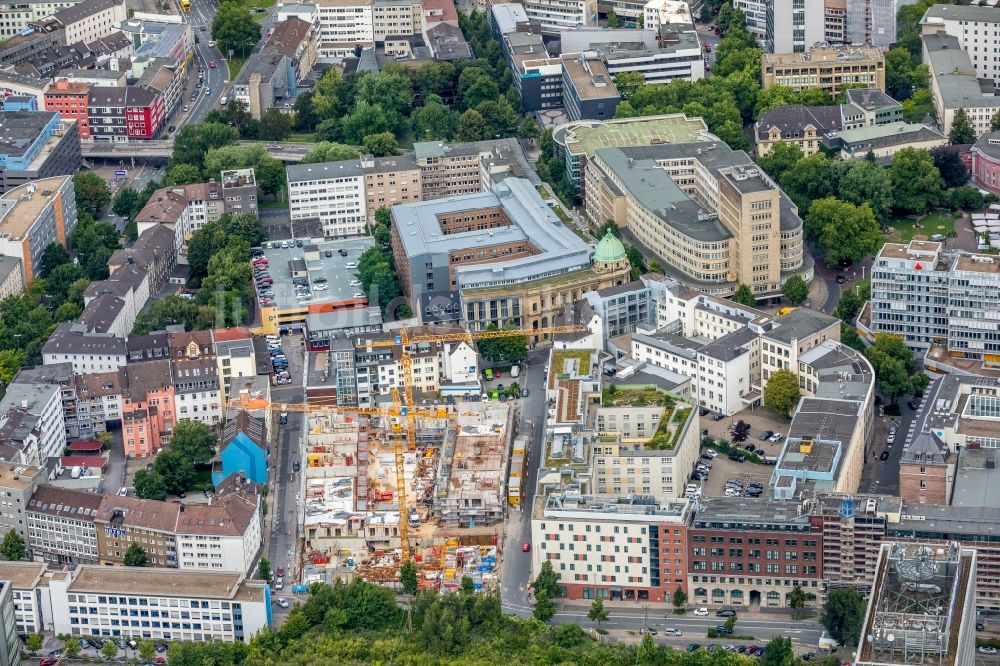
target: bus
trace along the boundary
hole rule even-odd
[[[191,12],[191,0],[180,0],[180,5],[183,12]]]

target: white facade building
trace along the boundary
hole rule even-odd
[[[195,572],[150,568],[103,567],[82,565],[72,572],[53,577],[47,582],[53,610],[53,631],[58,634],[111,637],[127,636],[163,640],[247,642],[259,631],[269,625],[271,617],[270,589],[266,583],[249,581],[242,574],[228,573]],[[139,608],[147,611],[147,617],[138,616]]]
[[[43,347],[42,352],[43,364],[48,365],[67,362],[72,363],[74,373],[85,374],[116,371],[127,364],[127,353],[124,338],[106,334],[96,334],[88,333],[78,325],[70,323],[61,323]]]
[[[805,52],[811,45],[825,40],[825,13],[824,0],[765,0],[765,32],[763,46],[766,53],[780,53]]]
[[[367,48],[372,46],[374,30],[372,4],[371,0],[318,0],[316,4],[319,14],[319,59],[340,59],[353,56],[356,46]]]
[[[597,25],[597,5],[596,0],[527,0],[522,4],[529,19],[538,20],[543,31],[556,33],[563,30],[580,26],[590,26]]]
[[[41,433],[39,443],[39,451],[42,458],[61,456],[67,442],[61,388],[58,384],[30,383],[19,384],[16,380],[7,387],[7,391],[0,403],[0,413],[5,414],[10,408],[20,408],[38,419]]]
[[[291,221],[318,218],[322,225],[324,236],[331,238],[340,238],[365,234],[367,226],[366,192],[364,171],[359,163],[338,162],[331,163],[289,165],[287,171],[290,217]]]
[[[261,516],[256,495],[230,494],[213,501],[213,509],[189,507],[182,513],[177,522],[176,545],[178,556],[178,568],[187,570],[245,572],[250,572],[263,543]],[[218,508],[220,504],[228,509],[228,517],[214,521],[214,526],[198,518],[199,511],[209,511],[214,516],[220,516]]]
[[[1000,55],[996,46],[1000,43],[1000,11],[984,2],[982,6],[934,5],[929,8],[921,21],[923,32],[939,31],[956,38],[961,49],[967,53],[977,77],[995,81],[1000,79]]]
[[[478,357],[476,351],[464,342],[454,345],[447,343],[443,346],[443,373],[447,380],[453,383],[464,383],[478,381]]]

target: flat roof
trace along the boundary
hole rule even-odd
[[[271,248],[262,250],[269,263],[267,269],[273,281],[274,305],[278,310],[308,309],[313,306],[332,303],[353,304],[363,306],[367,305],[367,297],[355,298],[353,294],[362,292],[361,286],[350,286],[349,282],[356,279],[356,267],[362,253],[376,244],[370,236],[323,242],[315,245],[320,258],[306,261],[305,254],[307,247]],[[325,278],[328,289],[321,291],[311,289],[311,300],[299,302],[292,282],[293,265],[296,271],[302,269],[311,285]],[[340,250],[345,250],[346,256],[340,255]],[[332,256],[325,256],[329,250]]]
[[[238,573],[208,572],[199,572],[152,568],[107,567],[80,565],[69,587],[69,592],[84,593],[122,593],[140,596],[153,596],[222,599],[232,599],[238,591],[244,576]]]
[[[602,121],[584,120],[565,124],[555,129],[553,138],[573,155],[593,155],[599,148],[646,146],[658,143],[686,143],[698,141],[718,141],[717,137],[709,133],[705,121],[699,117],[689,119],[683,113]]]
[[[585,99],[618,98],[619,94],[615,86],[604,62],[599,58],[589,58],[582,55],[564,55],[561,59],[564,70],[580,98]]]
[[[4,580],[9,581],[13,589],[30,589],[35,587],[42,578],[46,569],[45,563],[35,562],[24,562],[4,561],[0,563],[0,580]]]
[[[968,507],[980,507],[1000,509],[1000,471],[996,467],[1000,453],[995,449],[973,449],[965,448],[959,452],[953,485],[951,504],[955,506]]]
[[[0,234],[6,234],[15,240],[21,240],[48,205],[53,201],[54,197],[71,178],[70,176],[57,176],[37,180],[18,186],[0,195]],[[29,195],[33,189],[34,193]]]
[[[924,47],[929,57],[931,74],[934,78],[940,91],[943,107],[948,108],[991,108],[1000,107],[1000,98],[990,94],[985,94],[967,52],[961,49],[958,38],[940,32],[921,35]]]
[[[834,325],[839,325],[840,320],[824,313],[806,308],[798,307],[788,313],[773,319],[774,325],[771,330],[765,333],[765,337],[784,343],[789,344],[794,340],[800,340],[808,336],[816,334]]]
[[[813,442],[820,440],[839,442],[846,446],[851,440],[855,427],[861,425],[860,420],[861,405],[857,401],[824,399],[812,397],[807,397],[802,400],[790,426],[788,439],[812,438]]]
[[[802,66],[826,64],[840,64],[845,65],[867,61],[882,61],[883,57],[879,50],[871,47],[847,45],[835,46],[815,44],[805,52],[787,53],[764,53],[763,58],[765,66]]]

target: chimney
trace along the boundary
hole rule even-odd
[[[179,509],[180,513],[184,513],[185,509],[185,506],[183,502],[179,504]]]

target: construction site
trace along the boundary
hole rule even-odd
[[[336,409],[308,413],[302,478],[304,506],[302,515],[306,563],[312,580],[322,580],[331,571],[347,571],[376,583],[391,584],[398,580],[398,571],[404,559],[412,559],[420,569],[420,586],[444,590],[458,587],[464,575],[471,577],[476,588],[492,589],[496,582],[497,546],[496,532],[477,529],[501,524],[507,506],[514,414],[512,402],[464,402],[409,414],[405,408],[386,409],[383,413],[350,413]]]

